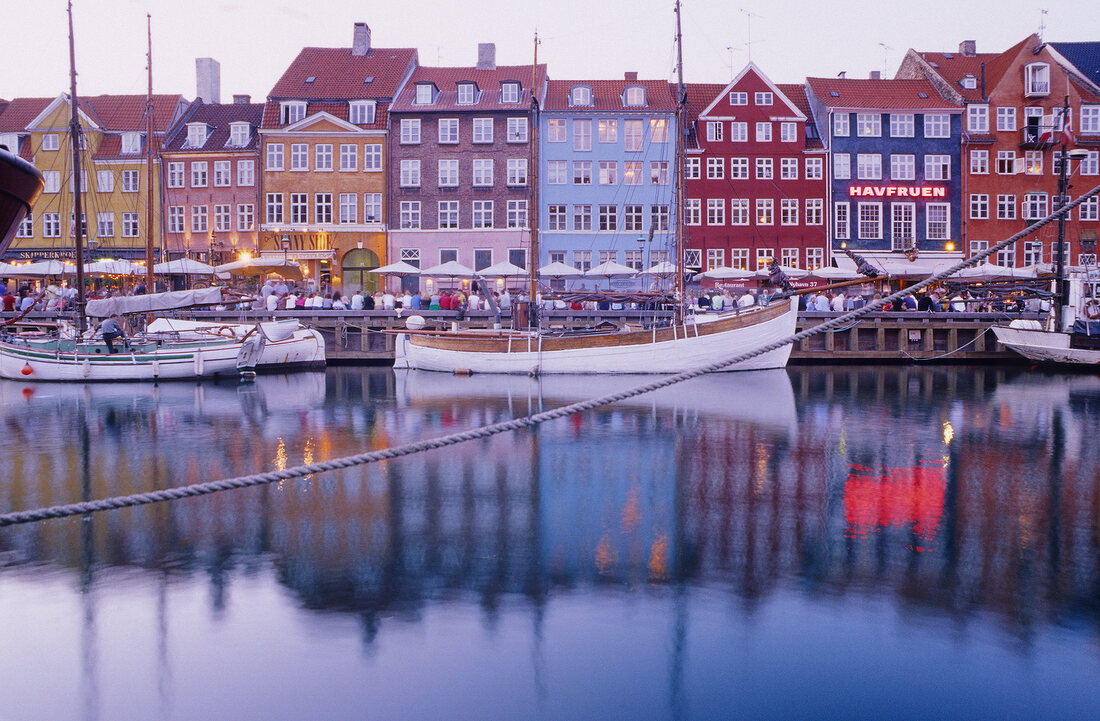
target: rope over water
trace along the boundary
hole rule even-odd
[[[848,324],[887,304],[912,294],[979,262],[1045,226],[1100,192],[1099,186],[1007,239],[942,272],[933,275],[920,282],[857,309],[765,346],[692,370],[660,378],[625,391],[571,404],[547,411],[447,435],[371,452],[285,469],[143,493],[23,511],[0,514],[0,527],[79,515],[194,497],[230,490],[270,484],[335,470],[389,460],[535,426],[550,421],[611,404],[713,372]]]

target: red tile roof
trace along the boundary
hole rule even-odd
[[[306,118],[322,111],[346,122],[349,120],[349,101],[327,102],[312,101],[307,103]],[[264,107],[261,127],[268,129],[274,129],[286,127],[279,122],[280,112],[279,102],[267,102]],[[390,105],[389,101],[376,101],[375,123],[371,124],[360,124],[356,127],[367,129],[387,129],[387,113]]]
[[[392,99],[407,71],[417,63],[417,50],[410,48],[373,48],[364,55],[353,55],[350,48],[325,48],[305,47],[301,51],[269,93],[268,100],[286,100],[290,99],[313,100]]]
[[[25,130],[29,123],[43,111],[56,98],[13,98],[0,115],[0,132],[15,132]]]
[[[553,80],[549,82],[544,107],[546,111],[589,110],[603,112],[613,111],[670,113],[676,111],[675,88],[670,86],[667,80]],[[646,106],[641,107],[624,106],[623,101],[623,93],[627,87],[640,85],[646,88]],[[593,104],[589,106],[579,107],[570,105],[570,95],[572,88],[578,85],[591,87]]]
[[[699,116],[715,99],[727,87],[728,83],[717,84],[711,83],[688,83],[684,85],[687,98],[687,114],[688,122],[694,122]],[[675,87],[672,92],[675,93]]]
[[[99,95],[101,96],[80,97],[81,108],[97,121],[107,131],[144,131],[146,127],[145,115],[147,99],[146,95]],[[154,131],[163,133],[186,106],[186,102],[180,94],[164,95],[153,94],[152,98]]]
[[[493,69],[484,69],[473,67],[418,67],[391,106],[391,112],[487,111],[528,110],[530,106],[530,89],[534,68],[529,65],[515,66],[499,66]],[[459,105],[457,101],[457,85],[462,82],[474,82],[480,92],[476,103]],[[433,83],[439,92],[435,103],[428,105],[415,104],[416,86],[420,83]],[[521,90],[519,101],[515,103],[502,103],[500,89],[504,81],[520,82]],[[546,65],[540,63],[535,81],[539,94],[543,92],[546,75]]]
[[[831,108],[854,109],[958,109],[957,105],[943,99],[929,80],[921,79],[884,79],[808,78],[807,82],[818,101]]]
[[[258,134],[255,130],[260,127],[265,104],[205,104],[200,100],[195,100],[197,107],[177,127],[166,143],[165,152],[206,153],[225,150],[236,151],[255,150],[258,146]],[[202,148],[182,148],[187,139],[187,123],[201,123],[209,125],[207,141]],[[230,134],[230,123],[245,122],[251,126],[250,142],[244,147],[226,147]]]
[[[967,101],[981,101],[982,65],[986,64],[985,79],[987,89],[993,88],[990,66],[1000,55],[993,53],[985,53],[972,56],[965,56],[952,53],[917,53],[957,92]],[[963,88],[962,79],[968,76],[975,78],[975,89]]]

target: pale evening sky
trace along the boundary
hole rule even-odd
[[[642,77],[673,79],[675,65],[673,0],[475,0],[471,3],[437,0],[314,0],[307,2],[269,0],[74,0],[79,94],[145,93],[146,12],[152,13],[154,91],[195,97],[195,57],[213,57],[221,63],[221,101],[229,102],[233,93],[246,93],[261,102],[302,46],[350,47],[354,21],[369,23],[375,47],[417,47],[422,65],[473,65],[478,42],[495,42],[498,65],[530,63],[535,30],[542,39],[538,59],[548,64],[552,79],[615,78],[632,69]],[[1042,8],[1047,9],[1045,39],[1067,41],[1100,40],[1100,13],[1086,10],[1085,0],[939,0],[865,3],[804,0],[683,0],[684,76],[688,82],[724,82],[747,62],[750,38],[752,58],[774,82],[799,82],[808,76],[832,76],[846,70],[849,77],[866,77],[870,70],[885,70],[891,77],[907,49],[955,51],[962,39],[976,39],[979,52],[1003,51],[1039,28]],[[4,13],[7,39],[0,46],[0,98],[56,95],[69,89],[65,0],[10,2]]]

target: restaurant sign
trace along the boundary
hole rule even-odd
[[[891,185],[883,186],[861,185],[854,185],[849,187],[849,197],[892,197],[915,198],[946,198],[946,187],[940,186],[907,186]]]

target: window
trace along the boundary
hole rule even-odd
[[[438,165],[438,187],[455,187],[459,185],[459,163],[458,159],[440,159]]]
[[[509,117],[507,120],[507,142],[512,143],[526,143],[528,140],[528,120],[524,117]]]
[[[421,226],[421,210],[419,201],[401,201],[399,207],[399,221],[401,229],[419,229]]]
[[[43,219],[43,237],[50,238],[60,237],[60,213],[44,213],[42,217]]]
[[[1100,133],[1100,105],[1082,105],[1080,109],[1080,132],[1083,134],[1095,134]]]
[[[301,120],[305,117],[306,105],[305,101],[285,101],[280,104],[280,124],[287,125],[295,123]]]
[[[224,161],[213,161],[214,172],[213,183],[215,187],[229,187],[231,184],[231,161],[226,160]]]
[[[911,154],[898,154],[890,156],[890,178],[893,180],[915,180],[915,156]]]
[[[1100,220],[1100,205],[1097,196],[1093,196],[1078,206],[1079,220],[1084,221],[1095,221]]]
[[[1025,76],[1025,96],[1047,96],[1050,92],[1050,78],[1049,65],[1046,63],[1032,63],[1024,66]]]
[[[583,86],[577,86],[572,89],[570,97],[570,104],[576,106],[587,106],[592,104],[592,94],[590,88]]]
[[[872,154],[861,153],[857,155],[857,178],[864,180],[877,180],[882,178],[882,159],[881,155],[876,153]]]
[[[44,179],[44,193],[58,193],[60,190],[60,172],[55,170],[47,170],[42,172]]]
[[[692,180],[701,179],[701,158],[697,157],[688,157],[684,159],[685,169],[685,179]]]
[[[333,144],[317,144],[315,147],[315,169],[319,171],[333,171]]]
[[[437,121],[438,133],[438,144],[455,144],[459,142],[459,122],[457,118],[442,118]]]
[[[566,122],[564,119],[556,118],[552,118],[547,120],[547,142],[566,142],[567,137]]]
[[[750,224],[750,211],[749,200],[745,198],[736,198],[731,200],[730,205],[730,224],[734,226],[746,226]]]
[[[798,169],[798,158],[782,158],[780,161],[781,174],[780,175],[781,179],[788,180],[797,180],[799,176]]]
[[[230,137],[228,142],[228,146],[233,147],[243,147],[248,144],[251,133],[249,124],[241,122],[230,123]]]
[[[304,224],[308,223],[308,194],[304,193],[290,193],[290,222],[293,224]]]
[[[205,123],[189,123],[187,126],[187,139],[184,147],[193,148],[202,148],[206,141],[208,128]],[[128,133],[123,135],[123,153],[137,153],[140,149],[132,147],[132,133]],[[128,150],[126,148],[128,139],[130,140],[132,149]]]
[[[184,187],[185,165],[183,162],[169,162],[167,165],[167,187],[172,188],[180,188]],[[113,175],[111,171],[101,170],[97,172],[97,185],[100,192],[110,192],[113,188]],[[106,179],[106,185],[112,186],[108,189],[104,188]]]
[[[598,168],[598,183],[601,185],[617,185],[617,161],[599,161]]]
[[[970,218],[977,220],[984,220],[989,218],[989,194],[970,194]]]
[[[711,248],[706,250],[706,268],[709,270],[723,266],[725,261],[725,249],[719,248]]]
[[[208,219],[208,207],[203,205],[191,207],[191,231],[194,233],[204,233],[209,230]],[[125,228],[127,215],[137,215],[133,214],[123,213],[123,237],[128,237]]]
[[[218,204],[214,206],[214,231],[227,231],[231,230],[231,206],[227,204]]]
[[[366,223],[380,223],[382,220],[382,193],[364,193],[364,219]]]
[[[567,162],[562,160],[547,161],[547,173],[546,180],[547,184],[552,184],[557,185],[566,183],[567,171]]]
[[[358,170],[358,145],[352,144],[340,144],[340,171],[345,172]]]
[[[1014,131],[1017,129],[1016,112],[1016,107],[997,107],[997,131]]]
[[[643,205],[628,204],[624,206],[623,219],[623,229],[627,231],[639,231],[643,230]]]
[[[97,237],[102,238],[114,237],[114,214],[111,212],[99,212],[97,215]]]
[[[87,192],[87,170],[80,170],[80,192]],[[126,192],[137,192],[137,171],[127,171],[135,174],[132,179],[134,190]],[[72,183],[73,179],[70,175],[68,186],[71,194],[73,187]],[[124,177],[124,184],[126,182]]]
[[[485,229],[494,227],[494,220],[493,216],[494,210],[494,201],[490,200],[475,200],[472,204],[473,208],[472,223],[472,227],[476,229]]]
[[[420,187],[420,159],[407,159],[400,161],[400,183],[401,187]]]
[[[1042,262],[1044,244],[1040,241],[1028,241],[1024,243],[1024,265],[1036,265]]]
[[[282,193],[266,193],[266,222],[270,224],[282,224],[284,221],[284,199]]]
[[[780,140],[783,142],[797,142],[797,125],[793,122],[782,122],[780,125]]]
[[[520,84],[515,82],[504,82],[501,87],[501,103],[516,103],[520,102]]]
[[[824,200],[820,198],[805,199],[805,216],[807,225],[823,225],[823,212]]]
[[[452,261],[457,261],[458,255],[458,249],[453,249],[444,248],[439,250],[439,262],[440,264]]]
[[[851,170],[850,155],[847,153],[836,153],[833,158],[834,176],[835,179],[851,179]]]
[[[771,142],[772,138],[772,124],[769,122],[757,122],[755,128],[756,131],[755,138],[757,142]]]
[[[834,204],[834,237],[837,239],[845,239],[849,238],[850,228],[849,218],[850,204],[846,202],[838,202]]]
[[[1001,220],[1014,220],[1016,217],[1016,196],[1013,194],[999,194],[997,197],[997,218]]]
[[[597,121],[598,141],[601,143],[613,143],[617,142],[618,134],[618,124],[616,119],[601,119]]]
[[[237,231],[251,231],[254,229],[255,215],[255,206],[252,204],[237,204]]]
[[[339,220],[340,224],[354,224],[358,222],[357,194],[353,193],[341,193],[339,196]]]
[[[670,227],[670,206],[665,204],[651,205],[650,216],[651,230],[658,231],[668,231]]]
[[[17,230],[16,237],[23,238],[32,237],[34,233],[33,218],[32,214],[28,213],[22,220],[19,225]]]
[[[808,180],[819,180],[823,178],[823,158],[807,158],[805,162],[805,178]]]
[[[667,185],[669,182],[669,163],[666,161],[654,161],[650,163],[650,183],[656,185]]]
[[[591,161],[573,161],[573,184],[580,185],[590,185],[592,181],[592,165]]]
[[[1016,170],[1016,151],[998,151],[997,160],[997,173],[1008,175],[1015,174]]]
[[[774,225],[774,201],[771,199],[756,199],[756,220],[758,225]]]
[[[757,269],[762,269],[766,268],[770,261],[774,258],[774,254],[772,250],[768,248],[763,248],[757,247],[756,252]]]
[[[125,193],[135,193],[139,192],[140,184],[140,173],[136,170],[123,170],[121,173],[121,190]],[[195,187],[201,187],[206,185],[206,163],[192,163],[192,185]],[[201,165],[201,183],[196,183],[195,168],[196,165]],[[83,189],[83,181],[81,184]]]
[[[573,255],[574,261],[574,267],[579,270],[586,272],[592,268],[592,251],[574,251]]]
[[[308,144],[291,144],[291,160],[290,169],[293,171],[305,171],[309,169],[308,158]]]
[[[139,234],[139,224],[138,213],[133,212],[129,213],[124,212],[122,215],[122,237],[136,238]],[[202,212],[202,219],[203,225],[202,232],[205,232],[206,210],[205,206],[198,207]],[[196,208],[192,207],[194,222],[194,212]]]
[[[685,200],[684,213],[684,223],[687,225],[701,225],[701,199],[695,198]]]
[[[122,134],[121,147],[121,153],[131,155],[141,154],[142,134],[137,132],[127,132]],[[202,132],[200,141],[192,147],[200,147],[205,143],[206,137],[206,125],[201,125]]]
[[[599,205],[599,231],[617,230],[617,206],[613,205]]]
[[[237,160],[237,185],[241,187],[250,187],[255,185],[255,162],[252,160],[242,160]]]
[[[271,170],[280,171],[284,169],[284,144],[268,144],[266,147],[266,169]]]
[[[566,209],[566,205],[550,205],[548,208],[548,230],[562,231],[567,230]]]
[[[382,171],[382,160],[383,148],[381,143],[372,143],[364,145],[364,171]]]
[[[857,119],[857,137],[881,137],[881,115],[877,113],[858,113],[856,117]]]
[[[652,143],[668,143],[668,123],[667,119],[659,118],[652,118],[650,121],[650,139]]]
[[[420,105],[425,105],[432,104],[434,100],[434,86],[430,83],[418,83],[415,87],[415,104]]]
[[[891,231],[891,250],[904,250],[915,245],[916,241],[916,212],[914,203],[892,203],[891,208],[892,221]]]
[[[171,233],[184,233],[184,206],[168,206],[167,230]]]
[[[459,83],[457,86],[457,102],[461,105],[469,105],[475,103],[476,93],[476,86],[472,83]]]
[[[114,188],[114,175],[112,170],[96,170],[97,186],[97,192],[108,193],[113,192]],[[183,164],[178,162],[178,175],[177,179],[178,185],[171,185],[168,187],[183,187]],[[169,170],[169,177],[171,180],[172,174],[171,167]]]
[[[349,102],[349,122],[358,125],[368,125],[375,123],[375,102],[370,100],[356,100]]]
[[[858,229],[858,237],[861,239],[882,239],[882,203],[858,203],[859,218]]]
[[[628,185],[641,185],[643,182],[644,163],[640,161],[624,161],[623,184]]]
[[[769,92],[754,92],[754,104],[760,106],[771,106],[773,103],[773,93]]]
[[[494,134],[493,131],[493,118],[473,118],[473,142],[480,144],[489,144],[493,143]]]
[[[419,144],[421,141],[421,126],[420,119],[415,118],[413,119],[401,119],[400,124],[400,144]]]
[[[1025,163],[1024,161],[1025,173],[1028,175],[1041,175],[1043,171],[1043,151],[1025,151]]]
[[[730,251],[730,267],[743,270],[748,270],[749,264],[749,248],[732,248]]]
[[[747,92],[739,92],[735,91],[729,93],[729,105],[748,105],[748,96]]]
[[[771,158],[757,157],[755,165],[757,179],[770,180],[773,178],[773,159]]]
[[[55,133],[48,133],[42,135],[42,142],[41,149],[45,151],[57,151],[59,148],[59,136]],[[16,142],[12,142],[8,143],[5,143],[13,153],[17,153],[18,150]]]
[[[946,114],[925,114],[924,119],[924,138],[950,138],[950,115]]]
[[[438,207],[437,224],[439,229],[457,229],[459,226],[459,201],[438,201]]]
[[[524,158],[517,159],[513,158],[507,160],[507,186],[526,186],[528,182],[528,160]]]
[[[780,263],[785,266],[796,268],[799,267],[799,248],[783,248],[781,251]]]
[[[833,115],[833,137],[846,137],[850,135],[850,130],[849,123],[850,115],[846,113],[839,113]]]
[[[989,249],[989,241],[971,240],[969,243],[969,257],[982,253]]]
[[[925,180],[945,181],[950,179],[951,175],[950,168],[950,155],[924,155],[924,174]]]
[[[1026,193],[1024,197],[1022,205],[1023,220],[1037,220],[1045,217],[1048,213],[1047,195],[1044,193]]]
[[[642,250],[628,250],[624,252],[624,265],[625,265],[637,271],[643,270],[642,263],[643,265]]]
[[[781,225],[798,225],[799,221],[799,203],[797,199],[790,198],[781,200],[780,211],[780,221]]]
[[[967,130],[971,133],[989,133],[989,106],[984,104],[973,104],[967,106]]]
[[[947,203],[929,203],[926,207],[926,236],[928,240],[948,240],[950,237],[950,205]]]
[[[970,150],[970,174],[989,174],[989,150]]]
[[[1100,151],[1088,151],[1088,156],[1080,161],[1079,166],[1079,172],[1083,175],[1096,175],[1100,174]]]
[[[629,119],[624,121],[624,150],[630,152],[640,151],[643,146],[643,125],[641,120],[635,119]]]
[[[494,164],[492,158],[484,158],[480,159],[474,159],[472,163],[473,173],[472,184],[476,187],[491,187],[494,183]]]
[[[749,170],[749,159],[744,157],[734,157],[730,159],[730,179],[749,179],[750,175]],[[762,158],[758,158],[758,163],[762,160],[767,160]],[[758,171],[759,174],[759,166]]]
[[[707,179],[724,179],[724,158],[718,157],[707,157]]]
[[[590,151],[592,148],[592,121],[589,119],[573,119],[573,147],[575,151]]]
[[[890,116],[890,133],[891,137],[914,137],[915,133],[915,118],[914,114],[908,113],[892,113]]]
[[[581,230],[588,231],[592,230],[592,205],[582,204],[584,205],[574,205],[573,224],[574,230]]]
[[[712,226],[718,226],[725,225],[725,200],[718,198],[711,198],[707,200],[707,225]]]

